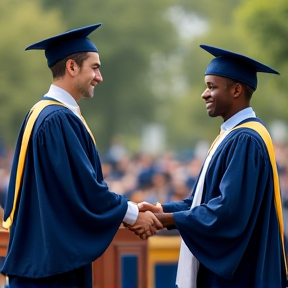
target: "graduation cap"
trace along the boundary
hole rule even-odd
[[[46,39],[35,43],[25,48],[25,50],[45,50],[45,55],[47,59],[48,68],[49,67],[53,66],[55,63],[69,55],[80,52],[98,52],[97,47],[86,37],[91,33],[99,27],[101,26],[101,23],[91,25],[71,30]]]
[[[201,48],[205,50],[211,54],[215,57],[210,63],[205,72],[205,75],[216,75],[232,79],[238,82],[246,84],[250,86],[256,91],[257,85],[257,72],[271,73],[276,74],[281,74],[272,68],[246,56],[215,47],[206,45],[200,45]]]

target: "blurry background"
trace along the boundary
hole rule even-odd
[[[16,139],[23,118],[32,105],[48,91],[52,79],[43,51],[23,51],[28,45],[67,30],[100,22],[104,24],[90,38],[98,48],[102,65],[101,71],[105,81],[95,89],[94,99],[80,101],[81,109],[95,137],[103,163],[103,172],[112,190],[140,200],[145,199],[170,200],[177,194],[177,199],[189,194],[208,146],[218,133],[221,120],[209,118],[201,94],[205,88],[204,81],[204,71],[213,57],[200,48],[198,44],[207,44],[245,54],[278,70],[281,76],[258,73],[259,86],[252,99],[252,105],[258,116],[264,120],[274,139],[279,167],[284,205],[288,196],[288,179],[287,175],[288,159],[287,137],[288,75],[288,28],[287,24],[288,0],[224,0],[218,1],[204,0],[200,1],[152,0],[141,1],[117,0],[0,0],[0,179],[0,189],[4,192],[8,182],[10,165]],[[157,197],[154,193],[157,189],[163,191]],[[163,184],[167,190],[160,188]]]
[[[95,137],[102,160],[104,176],[111,190],[128,196],[131,200],[138,201],[146,200],[163,202],[182,199],[190,194],[210,143],[218,133],[221,120],[209,118],[201,94],[204,90],[204,71],[213,57],[200,48],[198,44],[206,44],[219,47],[249,56],[272,67],[280,72],[281,76],[258,73],[259,86],[252,99],[252,105],[257,115],[264,120],[274,139],[280,176],[285,222],[288,223],[287,209],[288,205],[288,112],[288,80],[288,0],[223,0],[219,1],[133,0],[0,0],[0,205],[4,206],[5,196],[15,143],[21,122],[31,106],[47,92],[52,80],[43,51],[23,51],[30,44],[70,29],[101,22],[103,27],[91,34],[91,38],[98,48],[102,65],[101,71],[105,81],[95,89],[94,99],[80,101],[81,109]]]
[[[104,82],[95,89],[94,100],[83,100],[80,105],[92,131],[95,135],[100,152],[105,153],[110,144],[115,141],[121,141],[129,151],[134,152],[141,150],[158,152],[164,149],[182,151],[193,149],[199,140],[212,141],[217,133],[221,120],[207,117],[205,105],[200,96],[204,88],[204,71],[213,57],[198,46],[203,43],[242,53],[265,63],[280,71],[281,76],[259,74],[259,85],[251,103],[259,116],[270,126],[280,122],[286,132],[288,98],[286,94],[288,70],[288,27],[286,21],[288,10],[288,2],[284,0],[271,1],[267,0],[224,0],[218,1],[204,0],[200,1],[152,0],[141,1],[115,0],[0,0],[0,138],[5,147],[14,145],[21,121],[30,107],[47,91],[52,79],[43,51],[24,51],[25,47],[32,43],[73,28],[100,22],[104,24],[90,36],[99,50]],[[150,146],[145,139],[150,137]],[[287,140],[286,134],[280,138]]]

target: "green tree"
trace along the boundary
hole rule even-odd
[[[2,68],[0,72],[0,128],[1,136],[10,143],[15,140],[21,120],[31,105],[47,91],[51,82],[51,73],[47,67],[43,51],[23,51],[27,45],[65,30],[100,22],[104,25],[91,35],[91,40],[96,43],[99,50],[104,82],[95,89],[95,96],[93,100],[83,101],[80,104],[82,111],[94,134],[101,152],[105,151],[114,136],[122,136],[129,148],[138,149],[142,127],[151,122],[162,123],[165,127],[168,135],[167,148],[176,149],[191,147],[199,140],[206,139],[211,141],[214,137],[222,119],[209,119],[201,95],[204,88],[204,71],[213,56],[198,47],[202,43],[223,48],[248,55],[273,67],[281,72],[282,76],[259,74],[259,86],[252,99],[252,103],[257,113],[267,123],[276,118],[287,120],[286,75],[288,68],[285,64],[287,45],[285,41],[287,5],[286,0],[270,1],[266,0],[178,1],[174,0],[144,1],[87,0],[83,1],[73,0],[1,0],[0,5],[0,26],[3,40],[0,46],[0,61]],[[271,98],[275,95],[273,102],[271,106]]]
[[[199,48],[199,44],[205,44],[216,46],[250,56],[280,71],[281,76],[258,73],[259,85],[252,98],[252,105],[258,116],[262,118],[268,126],[276,119],[287,121],[287,111],[288,99],[286,94],[288,65],[286,65],[287,49],[286,37],[287,31],[286,18],[288,5],[286,0],[274,1],[251,0],[243,1],[222,1],[212,2],[207,1],[182,3],[184,10],[188,13],[195,13],[208,23],[208,28],[206,32],[194,38],[183,46],[179,54],[182,59],[182,74],[188,84],[188,90],[172,102],[174,104],[168,108],[166,125],[171,128],[169,143],[173,143],[173,147],[184,147],[189,145],[193,146],[198,140],[205,139],[211,141],[215,136],[217,129],[221,123],[221,119],[212,119],[207,116],[204,103],[201,99],[201,93],[205,89],[204,80],[204,72],[213,56]]]
[[[241,23],[242,32],[248,44],[246,49],[249,51],[250,55],[261,61],[271,66],[280,72],[281,76],[272,76],[259,73],[259,82],[261,82],[257,91],[257,96],[253,100],[256,106],[259,107],[260,116],[268,122],[278,119],[288,122],[287,108],[288,104],[287,92],[288,84],[286,80],[288,75],[288,68],[287,64],[288,58],[288,45],[287,41],[288,29],[287,25],[288,7],[288,2],[284,0],[271,1],[267,0],[259,0],[249,1],[245,0],[240,8],[235,12],[235,20],[238,24]]]
[[[43,4],[46,9],[53,7],[60,10],[67,26],[73,28],[99,22],[104,23],[95,33],[91,34],[91,38],[98,48],[102,66],[101,70],[104,80],[95,90],[95,95],[92,101],[82,101],[80,105],[86,119],[95,135],[100,150],[105,151],[114,136],[122,135],[128,145],[138,147],[142,128],[145,123],[152,121],[160,103],[151,90],[150,75],[151,59],[154,54],[160,51],[164,54],[173,51],[176,46],[176,31],[165,15],[165,11],[173,1],[169,0],[163,0],[131,1],[127,0],[117,1],[113,0],[97,1],[92,0],[80,1],[47,1],[43,0]]]
[[[0,138],[4,140],[7,145],[14,145],[19,129],[21,123],[25,115],[30,108],[45,92],[51,76],[46,68],[45,58],[43,56],[43,51],[34,51],[33,54],[27,54],[32,52],[24,52],[25,47],[32,43],[37,41],[48,35],[52,34],[64,27],[60,19],[60,14],[55,11],[45,12],[42,8],[37,0],[26,1],[14,0],[0,0],[0,28],[1,32],[0,61],[1,65],[0,74]]]

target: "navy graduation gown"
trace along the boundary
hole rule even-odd
[[[174,212],[175,224],[187,246],[199,261],[200,265],[198,276],[198,287],[213,288],[223,287],[252,288],[276,288],[285,287],[285,273],[279,228],[274,201],[273,176],[268,153],[265,145],[259,134],[251,129],[243,128],[230,132],[219,146],[212,158],[207,170],[205,178],[201,205],[190,210],[194,191],[191,198],[180,202],[163,204],[164,212]]]
[[[18,205],[10,231],[10,238],[8,252],[1,272],[8,275],[31,278],[37,278],[46,277],[70,271],[89,265],[105,251],[112,240],[127,211],[127,201],[124,197],[110,191],[103,179],[98,152],[91,137],[80,119],[71,111],[63,106],[52,105],[45,108],[40,114],[34,126],[28,148],[23,178],[23,182],[19,197]],[[4,221],[9,215],[13,204],[17,164],[25,122],[25,120],[20,131],[16,147],[4,216]]]

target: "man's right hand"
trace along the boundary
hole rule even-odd
[[[126,227],[137,235],[142,239],[145,240],[149,237],[155,234],[156,234],[157,230],[161,229],[164,227],[161,223],[153,213],[149,211],[145,211],[147,212],[139,212],[138,217],[136,221],[133,225],[125,225]]]

